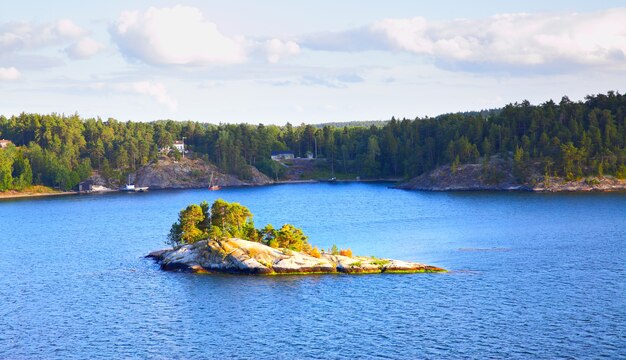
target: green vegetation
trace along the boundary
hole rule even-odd
[[[325,176],[330,172],[340,178],[413,177],[445,164],[457,165],[496,155],[512,161],[516,177],[525,178],[526,165],[531,159],[543,162],[546,175],[564,177],[570,179],[598,175],[626,176],[626,96],[612,92],[587,97],[583,102],[573,102],[564,96],[558,104],[552,101],[532,106],[527,100],[496,110],[441,115],[435,118],[395,119],[359,127],[348,124],[284,126],[238,124],[211,125],[194,122],[157,121],[149,123],[122,122],[112,119],[82,119],[77,116],[25,114],[9,117],[0,116],[0,138],[11,140],[18,149],[1,149],[0,153],[11,152],[0,157],[0,189],[17,189],[35,183],[69,190],[96,170],[106,177],[124,180],[127,174],[158,158],[159,150],[184,137],[189,149],[199,156],[214,163],[226,172],[249,178],[251,164],[272,178],[280,178],[285,169],[270,159],[271,150],[292,150],[297,158],[310,152],[325,160],[325,168],[317,171]],[[28,174],[29,166],[32,178]]]
[[[15,190],[22,190],[30,186],[32,182],[32,171],[29,159],[24,155],[24,151],[12,145],[10,145],[5,149],[0,150],[0,191]]]
[[[258,242],[276,248],[283,248],[290,251],[304,251],[315,257],[320,257],[319,250],[311,247],[302,230],[290,224],[283,225],[279,230],[274,229],[270,223],[262,229],[256,229],[252,220],[253,216],[248,208],[236,202],[230,203],[218,198],[210,207],[207,202],[189,205],[179,213],[178,220],[172,225],[168,238],[171,245],[175,247],[200,241],[210,239],[237,238]]]

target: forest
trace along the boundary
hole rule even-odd
[[[0,150],[0,191],[25,188],[33,183],[69,190],[96,171],[106,177],[123,179],[128,174],[158,158],[159,150],[183,138],[190,151],[197,156],[212,162],[225,171],[245,178],[250,164],[272,177],[275,164],[270,159],[271,150],[292,150],[296,157],[304,157],[308,151],[315,154],[335,173],[366,178],[411,178],[445,164],[454,165],[473,162],[495,155],[518,162],[539,161],[549,174],[569,178],[578,178],[592,175],[626,177],[626,96],[612,91],[605,94],[591,95],[576,103],[565,96],[557,103],[551,100],[533,106],[527,101],[507,105],[501,109],[485,111],[448,114],[432,117],[372,122],[370,126],[340,125],[291,125],[211,124],[188,121],[121,122],[114,119],[81,118],[77,115],[41,114],[24,113],[10,117],[0,116],[0,137],[16,144]]]

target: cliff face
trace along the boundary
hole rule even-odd
[[[525,181],[520,181],[514,176],[511,162],[494,156],[485,167],[483,163],[473,164],[460,164],[454,172],[450,165],[442,166],[430,172],[423,174],[397,186],[397,188],[409,190],[444,191],[510,190],[544,192],[580,192],[603,191],[626,191],[626,180],[617,179],[613,177],[591,177],[575,180],[568,180],[558,177],[545,177],[541,172],[541,165],[537,163],[527,164],[525,171],[526,172]]]
[[[251,180],[243,180],[233,175],[224,173],[214,165],[206,162],[200,159],[181,159],[179,162],[169,158],[161,158],[157,162],[145,166],[138,170],[135,175],[135,184],[142,187],[147,186],[153,189],[201,188],[209,186],[211,175],[213,173],[213,184],[221,186],[241,186],[264,185],[272,183],[271,179],[266,176],[253,167],[249,167],[249,171],[251,176]]]
[[[339,255],[323,254],[318,258],[303,253],[282,249],[277,249],[258,243],[234,238],[219,241],[211,240],[183,246],[177,249],[160,250],[150,253],[147,257],[155,259],[161,266],[165,270],[205,273],[215,272],[224,273],[256,275],[301,274],[364,273],[405,273],[428,272],[445,272],[444,269],[424,264],[387,259],[379,259],[364,257],[348,257]]]

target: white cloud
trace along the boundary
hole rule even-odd
[[[477,20],[432,21],[419,17],[408,19],[386,19],[362,28],[336,33],[318,34],[304,39],[300,45],[318,50],[350,51],[379,50],[401,51],[429,57],[440,67],[473,71],[546,69],[550,71],[562,71],[576,67],[608,66],[623,69],[626,65],[626,9],[613,9],[594,13],[540,14],[505,14]]]
[[[101,43],[89,37],[84,37],[63,50],[71,59],[85,59],[89,58],[93,56],[102,50],[105,46]]]
[[[279,39],[275,38],[265,42],[263,48],[266,54],[267,61],[273,64],[278,63],[281,59],[289,56],[298,55],[300,52],[300,47],[296,42],[292,41],[283,41]]]
[[[106,83],[101,82],[92,84],[88,87],[92,90],[104,91],[105,90],[113,91],[119,93],[142,95],[148,96],[150,97],[160,104],[165,106],[170,111],[176,111],[178,105],[176,100],[170,97],[166,88],[162,83],[149,81],[136,81],[134,82]]]
[[[86,31],[74,23],[70,20],[66,19],[62,19],[57,21],[55,25],[54,30],[59,36],[67,38],[75,38],[86,35]]]
[[[52,23],[44,24],[33,24],[25,22],[8,23],[0,26],[0,54],[17,51],[25,49],[29,50],[57,44],[73,40],[86,35],[86,31],[79,27],[70,20],[64,19]]]
[[[241,36],[228,36],[220,32],[216,24],[206,19],[198,8],[178,5],[170,8],[150,8],[144,12],[134,11],[123,12],[117,21],[110,29],[113,38],[122,53],[126,56],[154,65],[204,66],[218,64],[239,64],[248,62],[252,57],[261,57],[271,63],[276,63],[286,57],[300,54],[300,46],[295,41],[285,41],[275,38],[267,40],[254,40]]]
[[[16,80],[20,78],[21,74],[19,70],[14,67],[0,67],[0,81],[7,81]]]
[[[219,32],[215,24],[206,20],[201,12],[197,8],[182,6],[176,6],[171,8],[150,8],[145,12],[131,11],[123,12],[115,25],[111,28],[111,32],[121,51],[127,56],[155,65],[196,65],[241,63],[246,61],[245,45],[241,39],[228,37]]]

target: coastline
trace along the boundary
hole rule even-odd
[[[381,182],[390,183],[397,183],[403,179],[397,178],[378,178],[376,179],[362,179],[358,180],[354,179],[337,179],[332,181],[325,179],[314,179],[292,180],[285,180],[275,181],[272,183],[267,185],[297,184],[323,183],[383,183]],[[263,185],[256,185],[259,186],[265,186]]]
[[[48,192],[42,193],[26,192],[22,193],[18,192],[0,193],[0,201],[6,199],[34,198],[45,197],[63,196],[70,195],[77,195],[80,193],[76,191],[62,191],[58,192]]]
[[[243,185],[223,186],[224,189],[237,188],[260,187],[266,186],[283,185],[313,184],[324,183],[394,183],[399,184],[388,188],[394,189],[412,191],[439,192],[488,192],[492,191],[503,192],[559,193],[597,193],[626,192],[626,183],[615,186],[600,187],[587,185],[548,187],[534,187],[525,185],[511,186],[500,186],[496,185],[486,186],[437,186],[407,187],[405,183],[400,183],[398,179],[372,179],[350,180],[346,179],[333,181],[314,179],[307,179],[305,180],[292,180],[276,181],[266,184],[249,184]],[[77,195],[95,195],[119,193],[125,192],[115,189],[104,191],[81,192],[75,191],[37,192],[17,192],[15,191],[0,193],[0,201],[4,200],[38,198]],[[193,187],[174,187],[149,189],[149,191],[170,190],[180,190],[203,189],[204,187],[191,186]]]

